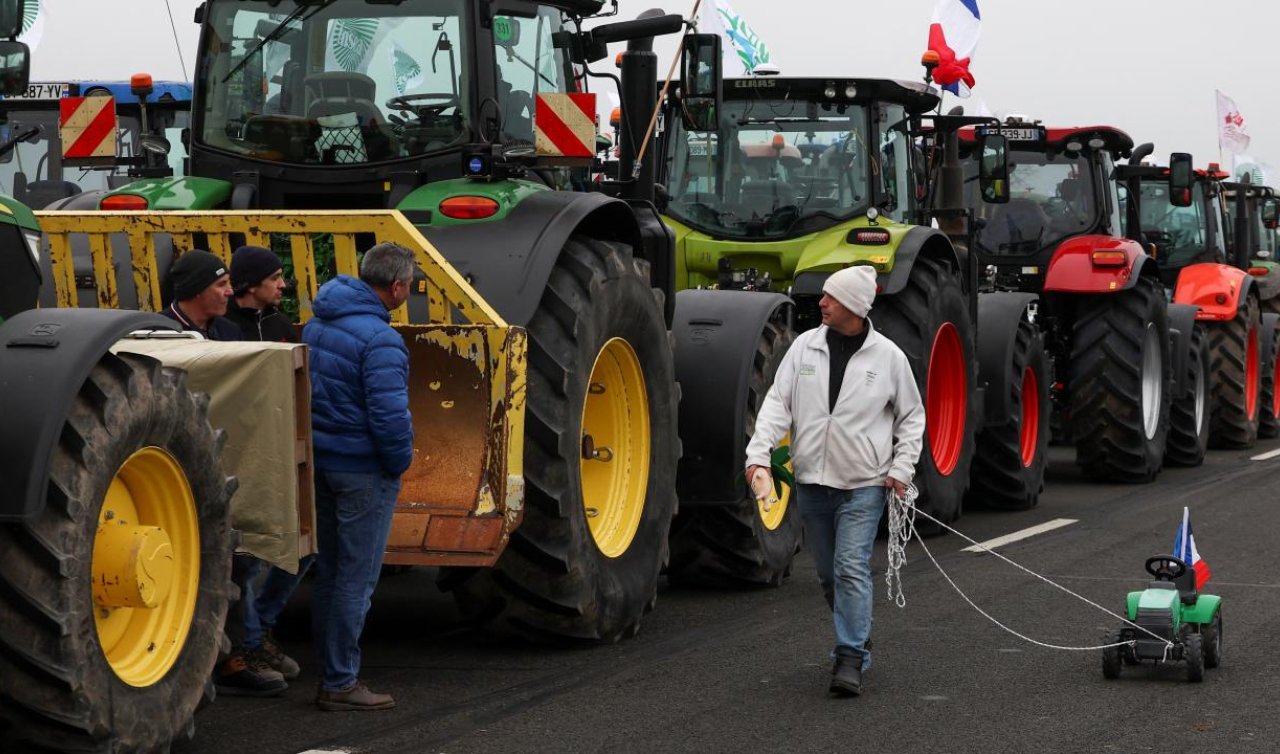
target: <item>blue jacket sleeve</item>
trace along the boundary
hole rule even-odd
[[[368,427],[384,470],[390,475],[398,477],[408,469],[413,457],[413,432],[408,400],[408,352],[397,334],[374,338],[362,362],[363,383],[365,387]]]

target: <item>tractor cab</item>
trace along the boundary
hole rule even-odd
[[[563,0],[541,3],[518,0],[489,4],[460,0],[206,0],[196,14],[202,26],[191,143],[191,174],[231,186],[218,185],[206,201],[213,206],[291,208],[385,208],[426,182],[462,177],[469,145],[533,151],[538,94],[577,91],[571,50],[576,42],[571,21],[600,11],[597,0]]]
[[[665,212],[679,223],[715,239],[785,240],[826,230],[869,213],[900,223],[916,222],[920,204],[917,176],[922,170],[911,137],[921,115],[937,106],[937,94],[920,83],[868,79],[816,79],[757,77],[723,80],[723,101],[715,128],[705,131],[691,130],[677,117],[665,138],[666,174],[670,200]]]
[[[1130,178],[1126,190],[1127,194],[1137,196],[1137,219],[1142,241],[1152,247],[1162,280],[1171,291],[1175,288],[1181,270],[1190,265],[1202,263],[1226,263],[1230,258],[1232,227],[1226,204],[1223,180],[1229,176],[1214,162],[1205,169],[1194,171],[1189,188],[1176,188],[1169,185],[1170,168],[1154,166],[1127,166],[1124,170]]]
[[[1086,236],[1121,237],[1124,233],[1120,200],[1113,177],[1116,159],[1128,157],[1135,144],[1125,132],[1106,126],[1047,128],[1038,122],[1010,118],[998,126],[965,128],[960,133],[962,157],[966,157],[966,205],[973,211],[975,220],[974,242],[980,265],[996,266],[998,276],[1024,277],[1041,275],[1056,251],[1066,240]],[[1007,140],[1008,180],[1008,202],[986,203],[978,190],[979,160],[976,155],[979,136],[998,133]],[[1019,283],[1012,287],[1024,290],[1037,287]]]

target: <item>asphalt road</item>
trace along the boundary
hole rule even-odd
[[[743,592],[664,589],[638,637],[616,644],[572,651],[500,645],[459,627],[450,599],[435,590],[432,573],[424,568],[384,578],[376,594],[364,638],[364,677],[373,688],[395,694],[397,709],[370,713],[323,713],[314,708],[315,674],[307,632],[306,587],[297,593],[280,627],[281,640],[305,668],[282,699],[222,698],[198,714],[196,741],[174,749],[177,754],[343,752],[386,754],[497,752],[852,752],[898,753],[1155,752],[1280,752],[1280,664],[1274,643],[1280,599],[1276,544],[1280,523],[1280,458],[1251,461],[1280,443],[1266,440],[1250,451],[1212,451],[1203,468],[1166,470],[1152,485],[1099,485],[1082,480],[1066,449],[1051,448],[1050,486],[1035,510],[1014,513],[968,510],[957,526],[979,542],[1063,517],[1078,522],[998,548],[1002,554],[1117,612],[1127,591],[1146,586],[1145,558],[1169,551],[1184,506],[1190,506],[1197,545],[1213,574],[1206,591],[1224,596],[1224,656],[1201,684],[1188,683],[1183,665],[1128,667],[1117,682],[1102,679],[1100,651],[1055,651],[1030,644],[996,627],[962,600],[913,541],[903,579],[907,604],[901,610],[885,599],[883,541],[877,547],[875,658],[861,698],[833,699],[825,692],[833,633],[808,555],[801,552],[792,577],[781,588]],[[988,555],[961,552],[968,543],[949,534],[925,541],[946,571],[976,603],[1010,628],[1043,642],[1071,646],[1097,645],[1116,619]]]

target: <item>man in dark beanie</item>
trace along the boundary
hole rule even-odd
[[[297,332],[292,321],[278,308],[286,285],[282,272],[282,262],[270,249],[256,246],[242,246],[235,251],[232,257],[230,272],[234,298],[229,307],[227,318],[239,326],[245,339],[255,341],[298,342]]]
[[[209,340],[232,341],[242,340],[239,328],[224,319],[232,292],[229,274],[223,261],[208,251],[194,249],[182,254],[172,266],[170,272],[174,293],[174,302],[162,313],[181,324],[184,330],[197,331]]]

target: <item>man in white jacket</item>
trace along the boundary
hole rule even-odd
[[[836,640],[830,691],[844,696],[861,693],[863,671],[871,667],[868,640],[871,628],[873,593],[869,559],[889,491],[905,494],[921,452],[926,415],[908,359],[892,341],[875,331],[867,317],[876,293],[876,272],[869,266],[853,266],[834,273],[825,282],[820,307],[823,325],[800,335],[784,358],[757,417],[754,434],[748,446],[746,479],[769,469],[771,452],[789,432],[796,485],[795,498],[803,522],[806,545],[815,561],[821,585],[833,612]]]

